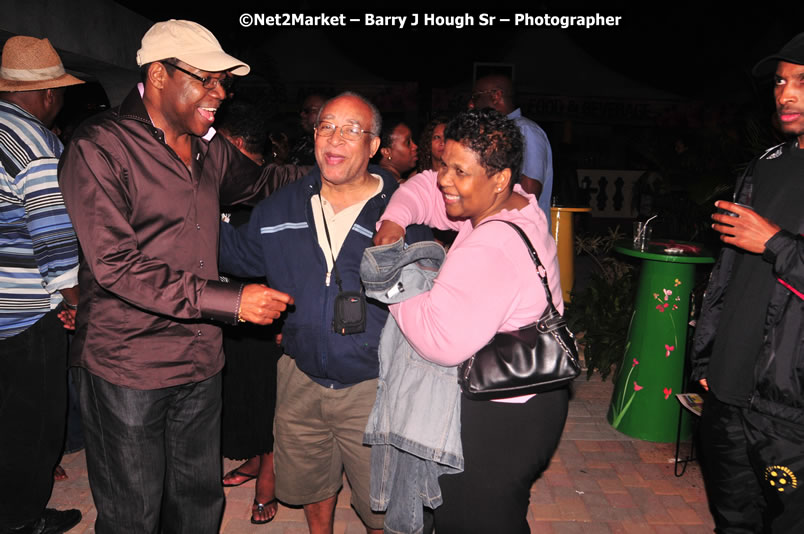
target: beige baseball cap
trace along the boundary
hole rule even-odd
[[[231,71],[233,75],[243,76],[249,73],[250,69],[249,65],[225,53],[215,36],[208,30],[199,24],[191,21],[171,19],[153,25],[142,38],[141,47],[137,53],[137,62],[138,66],[174,57],[194,67],[209,72]]]

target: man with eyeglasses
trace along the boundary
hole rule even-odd
[[[143,80],[117,108],[88,120],[75,134],[61,161],[59,175],[65,201],[83,252],[79,273],[81,288],[71,360],[81,402],[90,485],[97,510],[97,534],[163,532],[200,534],[218,532],[224,500],[221,484],[220,427],[222,349],[221,332],[215,321],[233,324],[245,321],[268,325],[293,301],[290,296],[258,284],[227,284],[218,280],[219,204],[235,204],[261,192],[260,168],[211,129],[217,109],[226,97],[233,77],[248,74],[249,66],[224,52],[210,31],[193,22],[172,20],[155,24],[144,36],[137,57]]]
[[[536,196],[540,207],[546,216],[548,228],[552,225],[550,207],[553,184],[552,151],[547,135],[538,124],[522,115],[521,109],[515,106],[513,85],[511,79],[503,75],[490,75],[477,79],[468,105],[469,109],[490,107],[512,119],[517,124],[524,138],[523,163],[520,183],[525,191]]]
[[[286,355],[279,360],[277,376],[278,388],[274,427],[275,447],[276,496],[282,502],[303,506],[311,534],[332,533],[335,505],[345,469],[352,490],[352,504],[369,532],[382,532],[384,515],[372,512],[369,500],[370,448],[362,445],[363,435],[377,392],[379,334],[387,317],[387,310],[373,300],[365,303],[365,330],[346,335],[333,329],[336,297],[350,291],[358,301],[362,292],[359,269],[364,249],[371,246],[375,226],[397,186],[393,177],[367,164],[380,145],[381,117],[375,106],[358,94],[344,93],[327,102],[319,113],[315,129],[315,154],[318,167],[305,177],[274,192],[254,209],[249,224],[238,229],[224,228],[221,235],[221,269],[243,277],[266,276],[271,287],[294,294],[296,305],[283,324],[283,343]],[[410,242],[431,238],[430,231],[422,227],[411,227],[405,236]]]

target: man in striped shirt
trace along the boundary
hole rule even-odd
[[[65,72],[59,56],[47,40],[16,35],[4,45],[0,70],[0,482],[0,533],[58,533],[67,531],[81,520],[79,510],[59,511],[45,508],[51,493],[54,467],[60,455],[66,418],[66,335],[57,315],[64,305],[73,311],[78,300],[77,276],[78,244],[57,183],[57,165],[63,149],[61,142],[49,129],[63,104],[65,87],[83,82]]]

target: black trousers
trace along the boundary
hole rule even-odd
[[[532,484],[547,467],[558,445],[567,415],[568,401],[568,389],[563,389],[538,395],[523,404],[515,404],[462,399],[461,432],[465,462],[464,473],[440,476],[439,480],[444,502],[434,511],[436,534],[487,534],[491,533],[526,534],[530,532],[526,517]]]
[[[73,368],[73,377],[79,390],[85,436],[88,477],[97,512],[95,532],[101,534],[217,534],[223,510],[224,497],[221,481],[222,470],[220,447],[221,373],[201,382],[153,390],[136,390],[114,385],[80,368]]]
[[[710,508],[716,524],[716,532],[723,534],[764,533],[786,534],[804,532],[804,457],[804,428],[756,412],[720,402],[711,393],[705,402],[701,423],[701,446],[702,466]]]
[[[22,333],[0,341],[0,530],[39,519],[50,497],[53,483],[53,471],[62,449],[66,419],[67,385],[67,337],[56,311],[51,311]]]

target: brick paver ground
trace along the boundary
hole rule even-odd
[[[712,533],[713,527],[698,466],[691,463],[683,477],[678,478],[673,475],[674,444],[650,443],[632,439],[612,429],[605,419],[613,384],[594,378],[588,382],[583,376],[576,383],[566,428],[558,451],[546,473],[533,486],[528,520],[534,534],[615,533],[654,534],[685,534]],[[225,489],[227,501],[221,529],[222,534],[301,534],[307,532],[302,510],[280,506],[276,520],[266,525],[253,525],[249,522],[254,486],[253,481],[239,487]],[[79,507],[85,518],[70,534],[93,533],[95,511],[87,480],[84,452],[78,452],[65,457],[62,463],[69,476],[68,480],[56,483],[49,506],[57,508]],[[366,531],[349,505],[349,491],[346,485],[340,496],[336,516],[335,534],[360,534]],[[225,471],[235,466],[236,462],[226,460]]]

